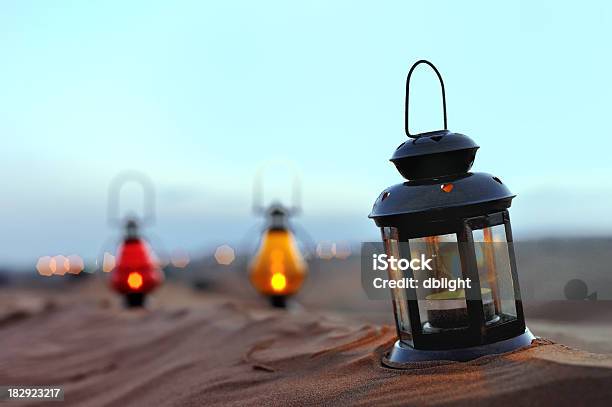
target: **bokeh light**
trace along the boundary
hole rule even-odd
[[[103,263],[102,268],[103,272],[107,273],[112,271],[115,267],[115,256],[110,253],[106,252],[105,251],[103,258]]]
[[[151,251],[150,254],[152,258],[157,265],[162,268],[164,268],[171,264],[171,260],[172,260],[168,255],[164,254],[157,255],[155,252]]]
[[[320,241],[316,246],[316,256],[321,259],[328,260],[335,258],[340,259],[346,259],[351,256],[352,252],[351,248],[349,243],[344,241],[337,242],[325,241]]]
[[[36,268],[38,272],[41,276],[45,276],[48,277],[54,274],[50,267],[50,263],[52,259],[50,256],[43,256],[38,259],[36,266]]]
[[[50,268],[53,272],[54,275],[58,275],[63,276],[68,272],[69,268],[69,262],[68,258],[62,255],[57,255],[52,258],[50,262]]]
[[[67,257],[68,265],[68,273],[70,274],[77,275],[83,271],[84,269],[84,262],[83,260],[80,256],[76,255],[71,255]]]
[[[183,268],[187,267],[190,262],[190,258],[187,252],[183,250],[177,250],[172,253],[171,258],[171,262],[174,267],[179,268]]]
[[[339,242],[334,243],[334,247],[335,257],[339,259],[346,259],[351,256],[352,252],[351,248],[349,243],[341,241]]]
[[[328,260],[333,258],[335,254],[335,248],[334,244],[330,241],[322,241],[317,244],[316,249],[316,256],[322,259]]]
[[[215,250],[214,257],[218,264],[225,265],[230,265],[235,259],[235,252],[233,248],[226,244],[220,246]]]

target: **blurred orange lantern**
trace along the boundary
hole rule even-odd
[[[261,244],[249,267],[250,280],[253,285],[260,293],[269,297],[274,307],[285,307],[286,298],[298,292],[302,285],[307,273],[307,265],[297,245],[294,235],[287,226],[287,210],[279,205],[273,205],[268,212],[270,223],[263,235]]]
[[[112,271],[110,282],[112,288],[117,292],[125,297],[126,307],[140,307],[144,305],[146,296],[160,285],[164,278],[163,273],[156,258],[148,243],[140,236],[139,223],[134,216],[125,220],[125,234],[123,240],[118,249],[116,265]],[[119,199],[121,187],[128,181],[134,181],[141,184],[144,192],[145,210],[141,223],[152,222],[154,210],[154,199],[153,186],[149,179],[138,173],[124,173],[113,182],[109,191],[109,220],[115,224],[119,219]]]
[[[302,286],[308,271],[308,267],[298,246],[296,237],[289,224],[289,217],[299,212],[299,182],[296,174],[294,180],[293,191],[294,204],[291,208],[287,208],[277,202],[272,204],[264,211],[262,203],[261,180],[263,172],[261,171],[255,178],[254,197],[254,212],[258,214],[266,214],[267,224],[263,233],[260,245],[249,265],[248,269],[250,280],[255,289],[269,298],[273,307],[286,308],[287,298],[297,293]]]

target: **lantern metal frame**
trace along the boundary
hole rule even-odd
[[[457,328],[434,333],[425,333],[423,328],[416,289],[408,287],[405,290],[410,326],[410,333],[398,328],[398,337],[405,343],[417,349],[430,350],[446,350],[480,345],[509,339],[525,332],[524,314],[520,297],[520,290],[509,215],[508,210],[464,219],[458,228],[448,229],[438,234],[456,234],[461,264],[462,278],[471,280],[472,284],[466,291],[466,304],[469,321],[465,328]],[[509,253],[511,276],[517,315],[511,319],[488,325],[485,320],[480,289],[481,287],[480,278],[476,261],[475,246],[472,232],[476,230],[504,224]],[[400,253],[403,258],[409,258],[409,239],[422,236],[416,236],[412,233],[406,233],[402,228],[398,228],[398,240],[401,244]],[[405,273],[407,278],[414,278],[413,272],[409,268]],[[399,327],[397,319],[395,324]]]
[[[398,311],[394,303],[394,312],[399,340],[382,360],[387,366],[402,368],[409,362],[429,360],[468,360],[487,354],[507,352],[530,344],[534,337],[525,326],[510,218],[508,210],[515,195],[496,177],[489,174],[469,172],[479,146],[467,136],[449,131],[447,125],[445,86],[440,73],[430,61],[419,60],[410,68],[406,82],[405,117],[405,133],[410,138],[396,149],[391,160],[407,181],[387,188],[378,197],[369,216],[380,227],[384,244],[395,239],[401,258],[410,258],[410,239],[453,234],[456,238],[462,278],[471,280],[472,284],[465,291],[467,326],[448,329],[425,330],[420,311],[417,289],[410,287],[403,289],[404,296],[392,301],[406,301],[407,321],[398,321]],[[507,247],[510,277],[514,302],[513,315],[504,315],[502,310],[495,310],[499,317],[493,321],[486,320],[473,231],[503,225]],[[410,80],[413,72],[419,64],[425,64],[432,68],[440,81],[445,129],[412,135],[409,130],[409,102]],[[405,278],[415,278],[411,269],[404,271]],[[450,192],[440,189],[451,184]],[[409,322],[409,327],[403,328],[403,322]],[[392,239],[388,237],[396,233]]]

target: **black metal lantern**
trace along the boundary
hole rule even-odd
[[[526,327],[521,302],[508,208],[514,196],[499,178],[485,173],[469,173],[479,147],[470,137],[447,130],[446,105],[444,83],[437,69],[428,61],[420,60],[411,67],[406,81],[405,130],[409,139],[397,148],[391,159],[400,173],[408,181],[387,188],[378,197],[369,216],[381,229],[386,254],[410,259],[412,247],[419,245],[436,261],[439,270],[443,270],[451,278],[469,279],[471,286],[452,292],[442,289],[404,288],[391,290],[397,329],[399,339],[383,361],[389,366],[399,367],[408,362],[428,360],[468,360],[487,354],[507,352],[530,344],[533,336]],[[410,79],[415,67],[424,63],[434,70],[441,84],[444,120],[444,130],[410,135],[408,121]],[[401,276],[410,278],[414,276],[415,272],[409,268]]]

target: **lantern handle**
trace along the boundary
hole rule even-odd
[[[143,195],[143,215],[140,222],[149,224],[153,223],[155,216],[155,194],[153,182],[145,174],[135,171],[126,171],[119,174],[110,181],[108,192],[108,199],[107,214],[109,224],[114,226],[121,225],[122,221],[120,218],[120,194],[123,187],[130,182],[134,182],[138,184],[142,187]]]
[[[444,125],[444,130],[448,130],[447,124],[446,101],[445,92],[445,88],[443,80],[440,73],[434,65],[430,62],[426,60],[420,60],[413,64],[408,73],[406,83],[405,110],[405,132],[408,137],[414,138],[418,138],[420,136],[411,134],[409,130],[409,102],[410,82],[412,74],[416,67],[421,64],[425,64],[432,68],[436,74],[439,80],[441,87],[443,109]]]
[[[255,176],[253,184],[253,212],[256,214],[262,214],[266,212],[266,208],[264,207],[263,188],[263,181],[265,170],[269,167],[271,163],[267,163],[260,167]],[[295,215],[301,213],[301,180],[297,170],[293,165],[288,165],[292,170],[293,174],[292,191],[292,205],[289,209],[289,215]]]

